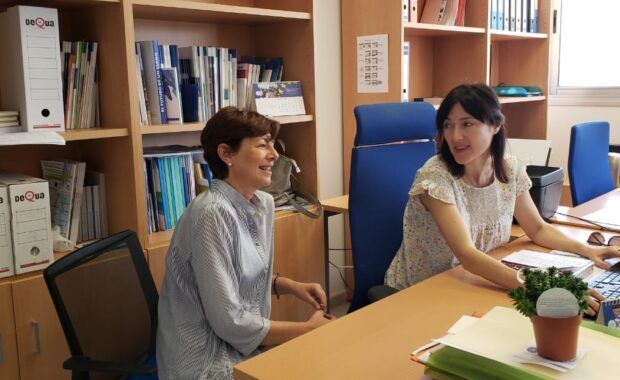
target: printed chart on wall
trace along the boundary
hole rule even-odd
[[[388,34],[382,34],[380,35],[357,36],[357,89],[358,93],[377,93],[388,92]]]

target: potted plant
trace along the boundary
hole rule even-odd
[[[530,318],[533,324],[537,350],[540,356],[557,361],[573,360],[576,356],[579,327],[583,312],[587,310],[588,287],[586,283],[569,272],[564,272],[552,267],[545,270],[530,269],[526,268],[522,272],[524,278],[523,287],[511,289],[508,293],[518,311]],[[537,304],[541,295],[547,291],[556,288],[565,289],[575,297],[575,309],[576,315],[561,317],[540,316],[537,310]]]

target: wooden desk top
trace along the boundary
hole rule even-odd
[[[411,361],[410,354],[413,350],[445,334],[448,328],[462,315],[478,312],[487,312],[495,306],[511,306],[511,302],[504,290],[458,266],[339,319],[320,328],[272,349],[256,357],[234,366],[234,378],[239,379],[352,379],[403,378],[417,379],[423,374],[424,366]],[[494,258],[500,258],[514,251],[527,248],[544,249],[534,245],[524,236],[491,253]],[[585,242],[591,230],[559,225],[559,230]]]
[[[613,231],[620,232],[620,188],[616,188],[610,192],[582,204],[574,208],[558,207],[558,212],[569,215],[587,219],[603,225]],[[562,224],[598,229],[598,227],[583,221],[567,216],[557,214],[551,218],[552,222]]]
[[[324,200],[321,201],[324,209],[326,211],[337,213],[344,213],[348,212],[349,206],[348,204],[349,196],[348,194]]]

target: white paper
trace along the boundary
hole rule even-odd
[[[63,137],[56,132],[46,131],[39,131],[35,132],[16,132],[0,134],[0,146],[13,145],[47,144],[52,145],[65,145],[65,141]]]
[[[539,268],[548,268],[553,266],[559,269],[574,268],[580,267],[588,264],[590,260],[580,257],[575,257],[563,255],[553,254],[529,250],[520,250],[509,255],[502,259],[503,262],[513,263],[528,267]]]
[[[561,372],[566,372],[575,368],[586,353],[586,349],[578,348],[577,351],[576,358],[572,360],[563,362],[555,361],[544,358],[538,355],[535,342],[533,342],[522,352],[514,355],[513,359],[517,362],[525,364],[526,363],[541,365]]]
[[[388,93],[388,34],[382,34],[380,35],[357,36],[357,93]]]

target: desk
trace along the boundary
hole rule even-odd
[[[612,191],[591,200],[573,208],[560,207],[557,211],[564,214],[587,219],[603,225],[610,231],[620,232],[620,188],[617,188]],[[564,224],[589,228],[600,229],[598,227],[583,221],[567,216],[555,214],[551,219],[552,223]]]
[[[511,306],[511,301],[504,290],[458,266],[345,316],[333,322],[239,364],[234,367],[234,378],[239,379],[373,379],[381,378],[392,379],[410,378],[419,379],[425,367],[410,360],[411,351],[445,334],[447,329],[462,315],[476,311],[487,312],[494,306]],[[498,259],[514,251],[534,247],[528,238],[524,236],[493,252],[492,256]],[[591,230],[567,226],[557,226],[561,230],[584,242]]]
[[[329,217],[348,212],[348,195],[344,195],[342,196],[336,197],[321,201],[323,207],[324,215],[323,220],[324,226],[324,261],[325,291],[327,295],[327,301],[326,310],[329,314],[331,303],[330,299],[329,272],[330,253],[329,248]]]

